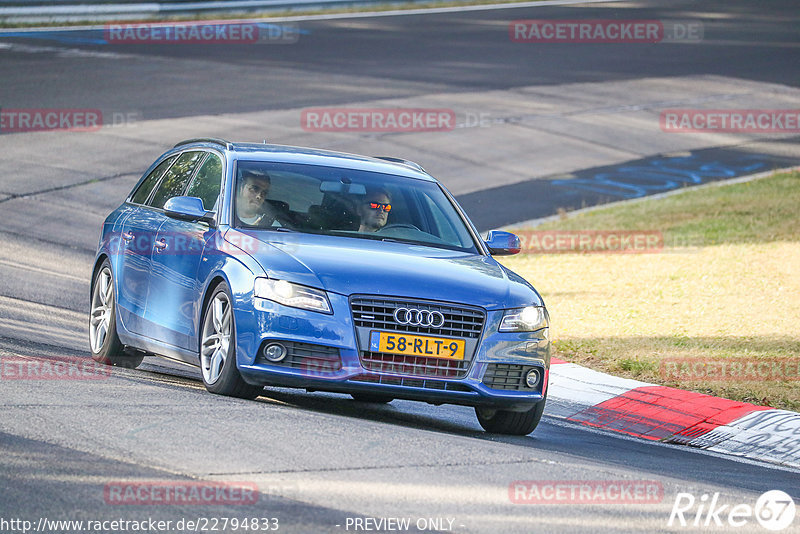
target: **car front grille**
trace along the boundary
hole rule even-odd
[[[470,362],[463,360],[450,360],[446,359],[404,355],[389,354],[366,351],[362,351],[360,355],[362,366],[369,371],[380,373],[454,379],[455,378],[462,378],[466,375]]]
[[[535,388],[528,387],[525,380],[526,373],[535,367],[511,364],[492,363],[488,365],[482,381],[486,386],[492,389],[521,391],[532,392],[541,391],[542,383],[541,379],[539,385]],[[540,372],[544,373],[544,369],[538,368]]]
[[[305,370],[310,375],[318,376],[332,373],[342,369],[342,363],[339,349],[333,347],[299,342],[266,340],[262,345],[255,363]],[[287,356],[281,362],[271,362],[264,357],[263,352],[264,346],[277,341],[287,348]]]
[[[372,297],[356,297],[351,300],[351,308],[354,321],[356,326],[370,329],[396,331],[457,338],[478,339],[482,332],[485,319],[485,312],[477,308],[421,301]],[[395,309],[400,308],[415,309],[439,312],[444,316],[444,325],[439,328],[399,324],[394,318]]]
[[[466,376],[484,326],[486,315],[481,308],[445,303],[388,297],[370,296],[356,296],[351,298],[351,309],[355,326],[358,334],[360,350],[359,355],[362,367],[371,372],[392,375],[408,375],[416,377],[447,379],[458,379]],[[370,351],[369,346],[370,334],[375,331],[388,332],[395,332],[461,339],[465,340],[464,360],[455,360],[417,355],[404,355]],[[436,327],[397,323],[394,317],[395,311],[400,308],[442,313],[444,323]]]

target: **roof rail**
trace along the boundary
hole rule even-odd
[[[405,165],[419,171],[427,174],[423,167],[413,161],[407,160],[401,158],[386,156],[375,156],[376,159],[380,159],[391,162]]]
[[[192,138],[179,142],[172,148],[176,148],[184,145],[198,143],[207,143],[220,145],[228,149],[232,149],[232,143],[223,139],[215,138]]]

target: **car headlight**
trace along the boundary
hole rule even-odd
[[[264,278],[255,279],[254,292],[255,297],[271,300],[287,306],[325,313],[331,313],[331,308],[325,291],[307,287],[296,284],[283,280],[276,280]]]
[[[499,327],[499,332],[519,332],[534,331],[548,327],[546,312],[544,306],[530,306],[520,309],[506,310]]]

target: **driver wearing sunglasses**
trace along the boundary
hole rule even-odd
[[[361,219],[359,232],[375,232],[386,226],[388,215],[392,208],[390,193],[384,189],[373,189],[367,191],[363,201],[359,204],[357,212]]]

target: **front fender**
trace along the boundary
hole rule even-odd
[[[202,298],[198,300],[198,305],[195,311],[195,328],[196,336],[192,343],[196,348],[198,355],[200,351],[200,333],[204,311],[212,291],[220,281],[224,281],[227,285],[231,294],[234,313],[234,322],[236,329],[237,351],[243,337],[247,338],[248,328],[252,333],[252,324],[246,319],[254,317],[252,301],[255,277],[267,276],[262,267],[249,254],[227,243],[224,248],[216,246],[215,240],[211,239],[207,245],[198,272],[198,280],[202,280],[201,292]]]

